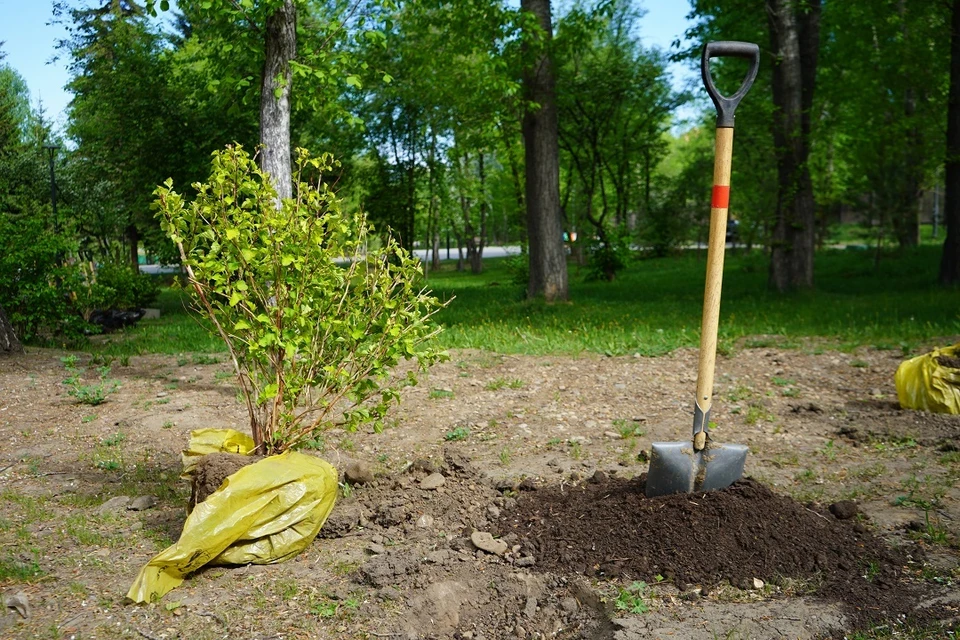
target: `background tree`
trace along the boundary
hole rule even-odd
[[[591,14],[578,8],[570,12],[558,25],[558,82],[563,89],[558,96],[559,138],[562,155],[561,165],[566,168],[562,202],[568,229],[596,237],[592,258],[600,275],[610,281],[624,265],[622,253],[629,251],[629,238],[636,229],[639,220],[650,216],[653,198],[652,187],[654,171],[668,149],[663,135],[669,126],[671,113],[681,99],[670,89],[663,57],[657,52],[644,50],[636,36],[637,22],[641,15],[628,3],[620,2],[602,6],[603,12]]]
[[[567,271],[559,196],[558,134],[555,79],[551,48],[552,34],[552,18],[549,0],[521,0],[521,11],[527,13],[524,23],[524,41],[529,58],[523,76],[524,96],[530,103],[523,117],[523,135],[525,147],[527,224],[529,243],[529,280],[527,295],[532,298],[541,296],[549,302],[564,301],[568,298]]]
[[[951,7],[949,93],[947,117],[945,169],[946,173],[945,215],[947,231],[939,271],[939,282],[948,285],[960,284],[960,0],[954,0]]]

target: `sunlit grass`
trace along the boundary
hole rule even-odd
[[[435,317],[444,329],[438,340],[444,348],[475,348],[507,353],[546,354],[595,353],[657,355],[698,344],[705,269],[704,252],[688,251],[679,256],[636,261],[612,283],[586,281],[575,265],[569,265],[570,303],[553,304],[524,300],[524,286],[513,283],[504,259],[487,260],[482,275],[454,271],[452,262],[430,275],[427,284],[439,298],[452,302]],[[872,251],[825,250],[816,255],[815,291],[780,296],[767,288],[768,257],[764,254],[727,251],[720,324],[720,351],[740,345],[796,347],[805,338],[824,339],[845,350],[863,345],[911,352],[923,344],[960,335],[960,291],[940,288],[935,282],[940,253],[937,246],[924,246],[905,255],[884,254],[876,267]],[[112,354],[214,352],[223,351],[222,344],[196,316],[185,311],[180,291],[165,289],[160,297],[161,319],[148,321],[92,344],[91,349]]]

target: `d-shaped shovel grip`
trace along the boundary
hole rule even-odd
[[[752,86],[758,72],[760,57],[760,50],[758,44],[736,41],[721,41],[707,43],[703,51],[701,61],[701,71],[704,84],[717,110],[717,128],[733,128],[735,111],[740,102]],[[750,60],[750,66],[744,81],[736,93],[729,97],[723,96],[716,88],[711,77],[709,65],[710,59],[719,57],[735,57],[744,58]]]

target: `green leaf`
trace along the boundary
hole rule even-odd
[[[349,75],[346,79],[347,84],[355,87],[359,89],[362,88],[362,83],[358,75]]]

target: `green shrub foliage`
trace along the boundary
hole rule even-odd
[[[331,156],[311,157],[303,149],[297,152],[295,197],[279,202],[269,179],[240,145],[215,153],[209,182],[194,185],[199,195],[189,203],[168,184],[156,190],[163,228],[178,246],[198,310],[209,317],[229,348],[249,413],[252,434],[260,452],[277,453],[317,436],[319,432],[335,426],[351,430],[369,422],[379,431],[387,408],[398,399],[397,387],[405,381],[390,374],[401,359],[414,359],[422,369],[443,356],[428,343],[436,330],[428,319],[442,305],[419,286],[421,275],[418,262],[389,237],[373,243],[364,215],[347,213],[324,178],[335,166]]]
[[[27,208],[18,214],[0,213],[0,233],[4,248],[0,253],[0,306],[5,310],[18,337],[25,343],[72,343],[82,339],[89,327],[76,310],[71,293],[82,281],[82,275],[75,266],[63,263],[63,256],[71,250],[70,243],[61,235],[52,233],[49,227],[48,212],[41,206]]]

